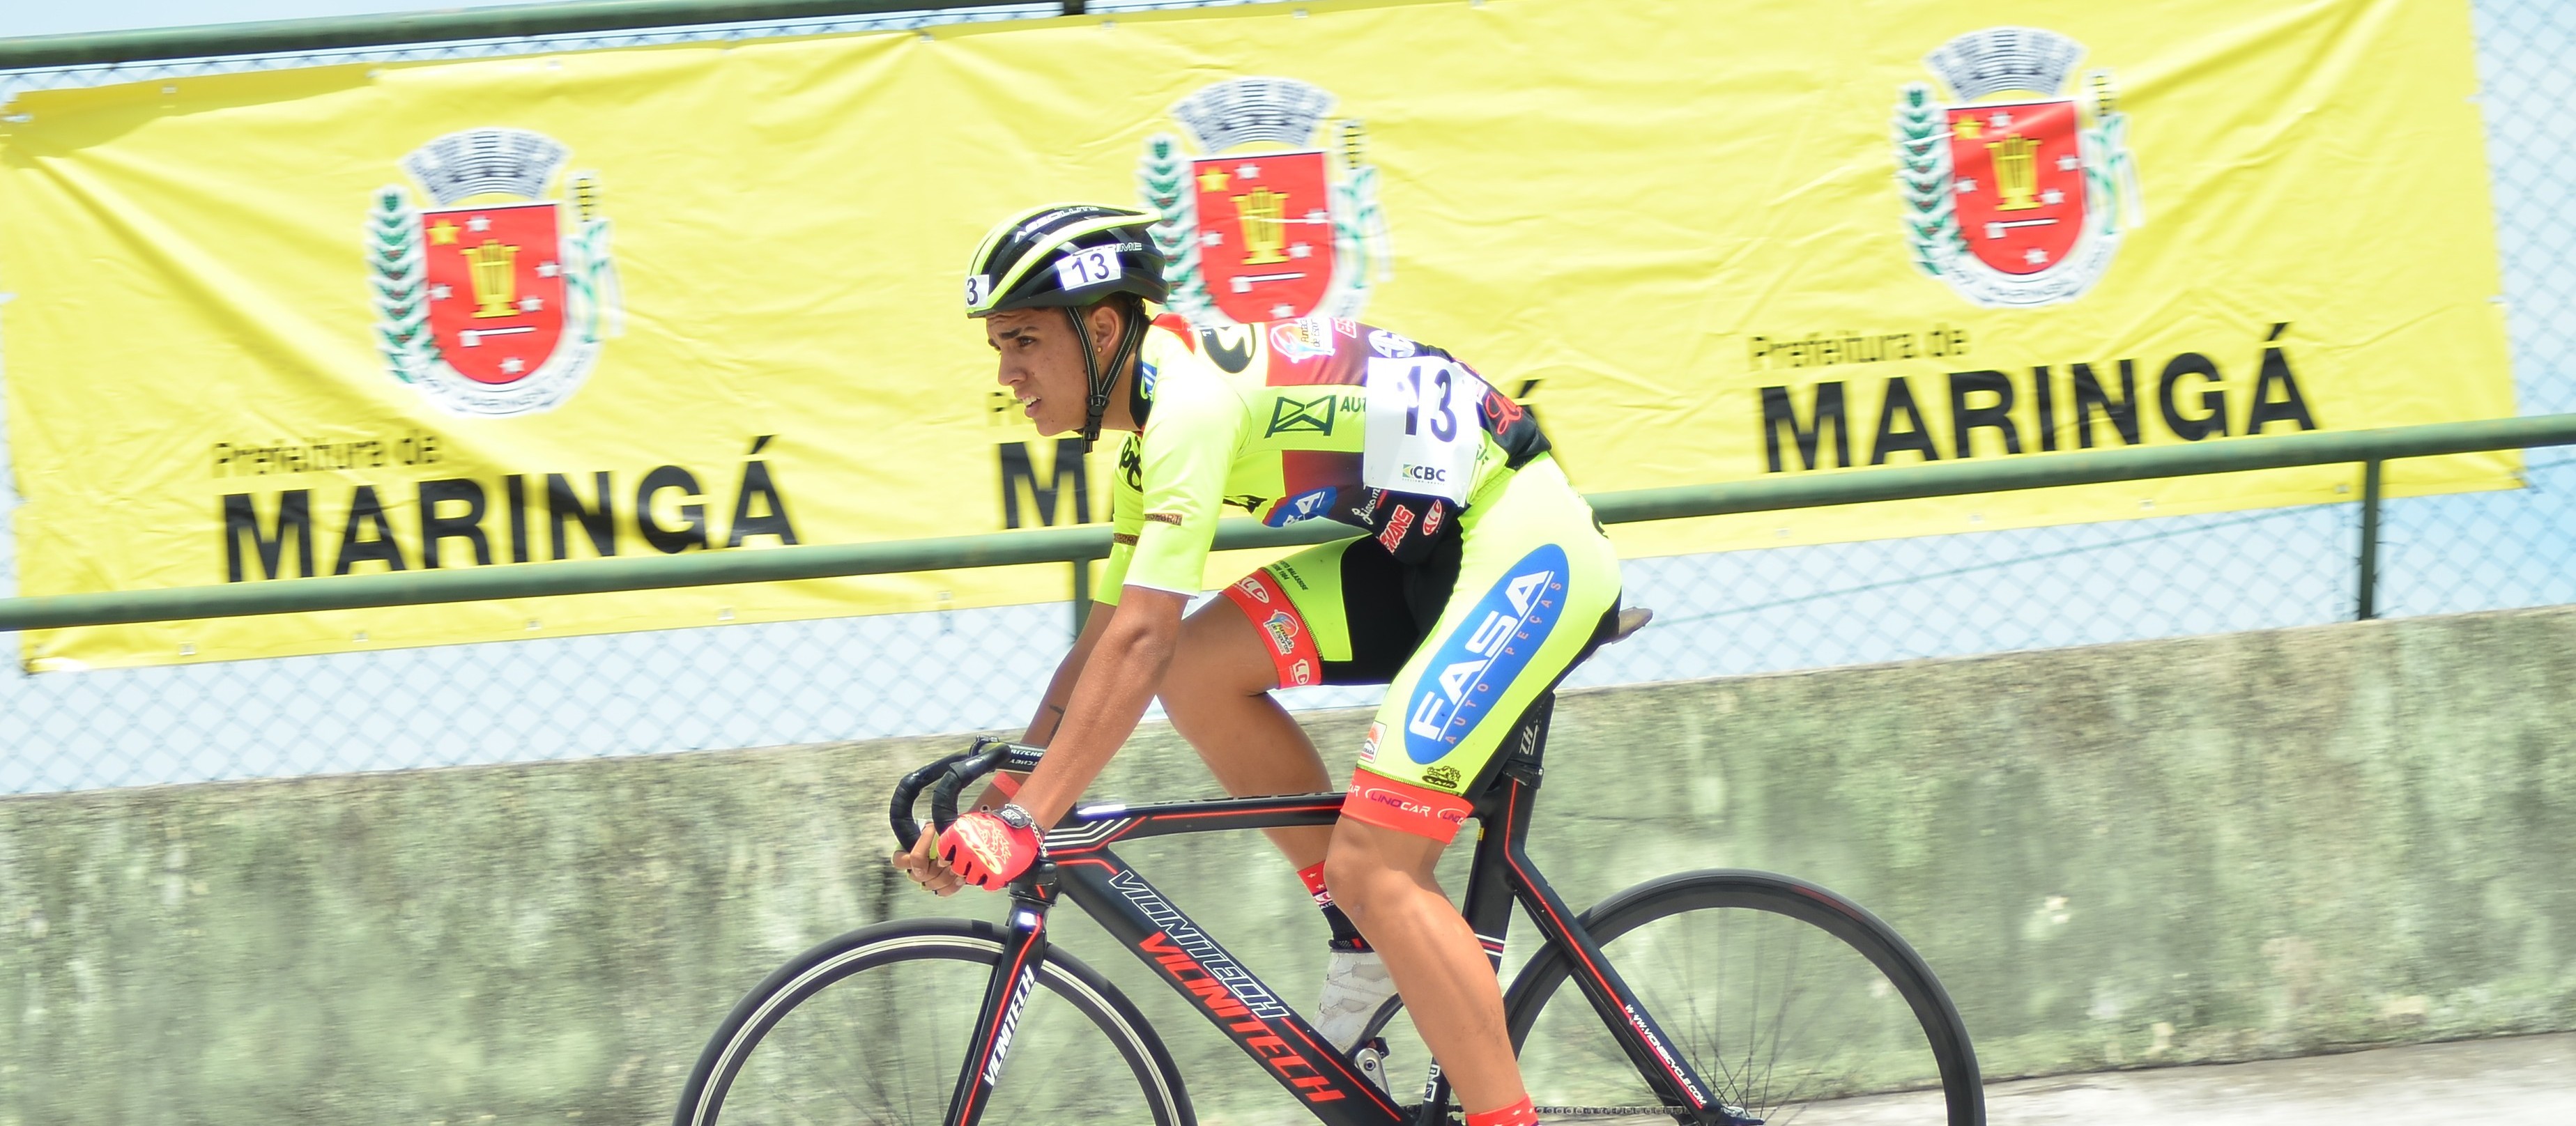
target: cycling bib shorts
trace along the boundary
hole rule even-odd
[[[1420,562],[1402,563],[1371,536],[1318,544],[1254,572],[1223,591],[1263,634],[1281,685],[1391,683],[1361,748],[1343,816],[1448,842],[1469,814],[1473,797],[1500,761],[1497,751],[1531,704],[1606,636],[1616,615],[1620,586],[1616,554],[1589,510],[1548,455],[1489,483],[1459,515],[1458,532]]]

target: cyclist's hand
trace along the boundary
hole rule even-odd
[[[925,832],[920,834],[912,849],[894,853],[892,863],[925,889],[941,896],[953,895],[964,883],[938,856],[939,835]]]
[[[1018,825],[1005,818],[1017,810],[1014,805],[999,813],[978,810],[959,816],[939,839],[939,857],[958,878],[989,890],[1002,890],[1034,863],[1041,851],[1039,834],[1026,820],[1026,813],[1018,813]]]

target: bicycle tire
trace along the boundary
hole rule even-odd
[[[1984,1126],[1984,1102],[1974,1049],[1955,1006],[1923,960],[1894,930],[1862,908],[1812,883],[1770,873],[1705,869],[1652,880],[1618,893],[1577,917],[1653,1017],[1725,1103],[1776,1126],[1854,1121]],[[1565,989],[1572,960],[1552,944],[1523,967],[1505,996],[1507,1026],[1535,1099],[1554,1108],[1553,1121],[1655,1114],[1658,1101],[1579,989]],[[1786,950],[1779,981],[1729,979],[1728,970]],[[1820,1019],[1812,1034],[1760,1024],[1766,1015],[1785,1027],[1793,1006]],[[1715,980],[1676,985],[1685,970],[1713,963],[1719,964]],[[1910,1049],[1900,1028],[1909,1018],[1922,1040]],[[1551,1025],[1534,1052],[1530,1041],[1544,1019]],[[1880,990],[1881,983],[1904,1002],[1900,1012]],[[1941,1099],[1924,1097],[1936,1085]]]
[[[957,919],[891,921],[845,933],[804,952],[771,974],[737,1004],[703,1050],[684,1087],[674,1126],[753,1126],[817,1120],[813,1106],[831,1107],[830,1120],[898,1126],[936,1126],[943,1118],[985,984],[1003,948],[1003,931],[990,923]],[[1135,1006],[1102,976],[1073,956],[1050,947],[1020,1017],[984,1122],[1071,1121],[1196,1126],[1182,1078],[1161,1040]],[[1137,1088],[1130,1099],[1118,1081],[1122,1066]],[[1083,1036],[1086,1023],[1104,1044]]]

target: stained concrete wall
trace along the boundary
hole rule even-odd
[[[1741,865],[1803,874],[1864,901],[1911,937],[1957,996],[1992,1076],[2277,1055],[2356,1045],[2576,1027],[2576,606],[1573,693],[1561,708],[1534,851],[1578,904],[1658,872]],[[932,901],[884,867],[883,795],[900,770],[956,744],[948,738],[0,799],[0,1124],[661,1122],[701,1041],[742,990],[795,951],[833,933],[894,915],[996,911],[992,898]],[[1293,999],[1312,995],[1323,932],[1292,876],[1249,835],[1148,841],[1128,853]],[[1212,1120],[1286,1119],[1294,1111],[1132,962],[1067,912],[1058,940],[1114,976],[1164,1029]],[[1205,794],[1204,775],[1166,731],[1148,731],[1115,765],[1101,796]],[[1346,764],[1364,716],[1309,717],[1331,760]]]

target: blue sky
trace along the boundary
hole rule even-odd
[[[57,34],[139,28],[490,6],[527,0],[215,0],[87,0],[77,4],[18,2],[0,4],[0,37]]]

